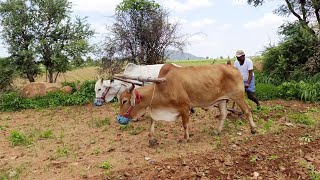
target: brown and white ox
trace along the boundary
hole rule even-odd
[[[238,70],[231,66],[223,64],[201,66],[179,67],[169,64],[165,64],[160,70],[158,78],[166,78],[165,82],[157,83],[143,87],[134,90],[134,85],[120,95],[120,111],[118,116],[118,120],[122,118],[130,120],[138,118],[144,114],[148,108],[152,119],[149,135],[150,137],[149,144],[153,145],[157,142],[154,136],[155,121],[163,120],[166,121],[174,121],[181,117],[184,129],[184,138],[189,141],[189,113],[191,108],[196,107],[208,107],[218,104],[220,114],[220,124],[218,128],[218,134],[222,131],[227,113],[226,110],[226,101],[229,99],[233,100],[241,109],[248,119],[251,127],[251,132],[255,134],[256,126],[253,120],[251,110],[246,101],[245,100],[245,91],[242,78]]]

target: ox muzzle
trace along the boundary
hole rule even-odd
[[[130,116],[131,113],[135,104],[133,105],[131,105],[128,110],[127,110],[125,114],[119,114],[117,117],[117,122],[122,125],[125,125],[129,123],[132,119]],[[141,102],[142,99],[140,93],[139,95],[138,91],[134,91],[135,95],[135,103],[137,103],[137,104]]]
[[[131,118],[120,115],[118,115],[117,118],[117,122],[122,125],[127,125],[131,120]]]
[[[97,106],[102,106],[104,102],[105,101],[101,98],[96,98],[94,102],[94,105]]]
[[[95,106],[102,106],[105,101],[106,96],[108,93],[111,87],[107,87],[103,93],[102,92],[102,97],[96,97],[94,103]]]

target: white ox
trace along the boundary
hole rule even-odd
[[[132,84],[117,80],[106,80],[100,79],[96,82],[95,86],[95,90],[96,98],[94,104],[97,106],[102,106],[104,101],[105,103],[110,102],[113,98],[117,96],[118,100],[121,93],[131,86],[131,85]],[[148,77],[154,78],[158,77],[159,72],[161,68],[164,64],[146,65],[138,65],[131,63],[129,63],[125,68],[123,75],[131,76],[135,76]],[[138,89],[141,86],[137,86]],[[135,82],[139,82],[137,81],[132,81]],[[145,84],[147,85],[149,82]]]

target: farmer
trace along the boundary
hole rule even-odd
[[[256,103],[257,107],[257,109],[261,109],[261,107],[258,99],[255,95],[254,93],[255,91],[255,80],[253,70],[253,63],[251,59],[245,57],[245,54],[243,50],[238,50],[236,53],[237,62],[236,60],[234,64],[234,65],[240,72],[244,81],[245,90],[249,99]]]

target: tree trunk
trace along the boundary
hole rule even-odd
[[[49,83],[54,83],[53,70],[48,70],[48,73]]]
[[[57,79],[58,76],[60,72],[57,72],[57,73],[54,79],[54,83],[56,83]]]
[[[31,82],[35,82],[34,76],[31,74],[27,73],[27,77],[30,83]]]

